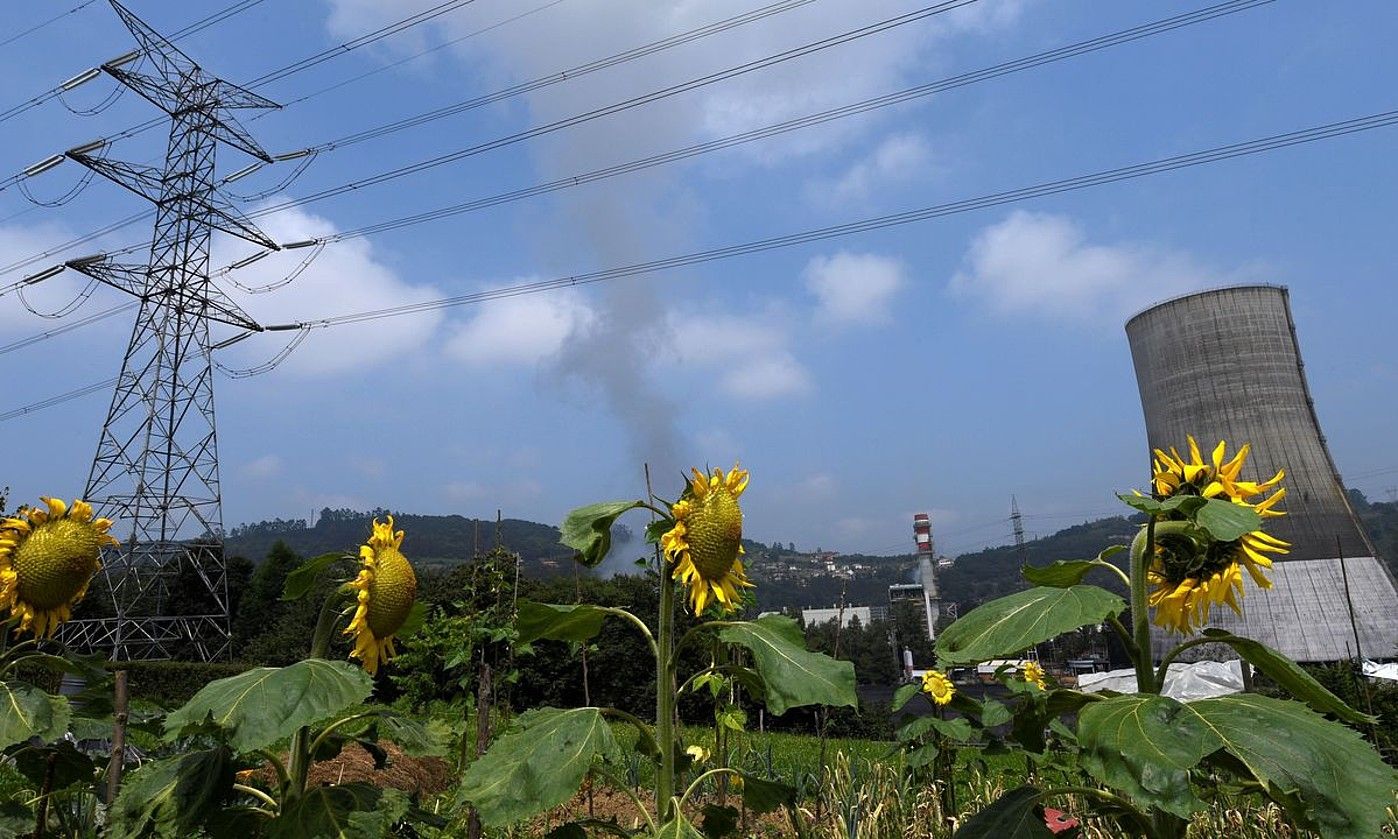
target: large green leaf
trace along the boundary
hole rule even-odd
[[[900,711],[915,697],[921,692],[921,685],[918,681],[900,685],[895,691],[889,709],[891,713],[896,713]]]
[[[389,835],[389,830],[408,810],[408,800],[402,792],[391,789],[384,790],[367,783],[355,783],[333,786],[313,787],[283,807],[277,818],[268,823],[265,836],[269,839],[356,839]]]
[[[1196,512],[1194,518],[1196,524],[1207,531],[1216,539],[1222,541],[1232,541],[1240,538],[1245,534],[1260,528],[1262,523],[1261,516],[1253,509],[1245,505],[1215,498],[1209,499]]]
[[[1248,694],[1241,694],[1186,703],[1183,708],[1196,715],[1228,752],[1239,760],[1272,797],[1300,824],[1318,831],[1324,837],[1376,837],[1384,820],[1384,811],[1398,792],[1398,776],[1356,732],[1341,724],[1326,719],[1300,703]]]
[[[1075,585],[1068,588],[1037,587],[989,602],[970,611],[944,630],[936,641],[938,660],[945,665],[967,664],[1006,657],[1083,626],[1096,624],[1108,617],[1120,614],[1126,606],[1120,597],[1104,589],[1090,585]]]
[[[772,713],[780,715],[790,708],[816,704],[858,707],[853,663],[838,661],[822,653],[807,651],[803,631],[794,619],[780,615],[770,615],[753,621],[729,623],[719,633],[721,641],[742,646],[752,652],[755,667],[762,677],[766,688],[765,704]]]
[[[792,787],[784,783],[748,773],[741,773],[741,789],[744,806],[749,810],[756,813],[766,813],[796,803],[797,791]]]
[[[676,811],[673,819],[659,826],[654,835],[658,839],[705,839],[704,835],[688,821],[684,815]]]
[[[301,727],[324,720],[351,706],[362,702],[372,691],[372,679],[359,668],[344,662],[311,658],[283,668],[256,668],[234,676],[209,683],[166,719],[166,737],[171,740],[188,727],[197,727],[210,719],[226,732],[229,744],[240,753],[269,746],[289,736]]]
[[[1299,665],[1279,652],[1259,642],[1216,629],[1204,629],[1203,634],[1223,643],[1229,644],[1242,658],[1293,695],[1319,712],[1331,714],[1347,722],[1360,725],[1375,723],[1376,719],[1353,708],[1326,688]]]
[[[132,839],[155,836],[177,839],[197,835],[204,820],[219,811],[233,794],[234,766],[229,749],[221,748],[192,752],[148,763],[124,779],[120,792],[108,814],[109,826],[108,839]]]
[[[351,558],[342,552],[331,552],[307,559],[286,575],[281,600],[289,601],[298,600],[311,591],[320,575],[336,561]]]
[[[1113,545],[1103,550],[1095,560],[1059,560],[1045,566],[1024,565],[1021,569],[1021,574],[1025,580],[1033,585],[1066,588],[1079,584],[1094,569],[1110,571],[1105,564],[1110,557],[1127,549],[1122,545]]]
[[[517,627],[521,644],[541,639],[582,642],[588,640],[598,634],[609,611],[605,608],[589,604],[571,605],[546,604],[521,599],[518,605]]]
[[[55,740],[65,735],[71,714],[69,703],[64,697],[50,695],[36,687],[22,682],[9,681],[0,683],[0,749],[36,737],[46,742]]]
[[[396,744],[408,755],[417,757],[442,756],[446,754],[453,735],[448,725],[440,719],[429,719],[422,721],[405,716],[391,713],[381,715],[376,722],[374,733]]]
[[[1053,839],[1054,834],[1047,827],[1039,803],[1042,793],[1033,787],[1025,786],[1009,791],[964,823],[954,834],[954,839]]]
[[[1114,697],[1085,706],[1079,716],[1077,739],[1083,751],[1080,759],[1091,774],[1106,785],[1125,792],[1130,799],[1145,808],[1154,806],[1185,818],[1202,806],[1191,791],[1189,773],[1203,758],[1222,745],[1208,727],[1182,704],[1168,697],[1146,694],[1133,694]]]
[[[60,790],[76,783],[88,784],[93,781],[96,768],[92,758],[76,749],[73,743],[66,740],[59,740],[55,743],[37,747],[22,746],[9,752],[19,773],[29,780],[35,789],[41,789],[46,780],[52,790]]]
[[[615,742],[600,709],[592,707],[565,710],[542,708],[529,711],[519,717],[520,730],[504,735],[466,771],[459,788],[459,796],[476,807],[487,826],[500,826],[526,818],[564,802],[577,791],[597,755],[614,750]]]
[[[598,503],[574,509],[567,516],[561,527],[561,542],[577,551],[575,560],[590,568],[599,565],[609,551],[611,543],[611,527],[619,516],[630,510],[643,506],[643,502],[634,500],[623,500]]]

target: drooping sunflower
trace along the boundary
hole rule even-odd
[[[753,587],[746,577],[741,557],[745,553],[741,542],[743,516],[738,500],[749,483],[749,473],[736,465],[726,473],[717,467],[709,476],[694,468],[681,497],[671,508],[675,522],[672,528],[661,536],[661,545],[667,559],[674,564],[673,576],[689,589],[691,606],[696,615],[701,614],[711,599],[719,603],[725,613],[738,607],[740,587]]]
[[[1180,535],[1160,539],[1148,570],[1148,581],[1152,588],[1148,604],[1155,609],[1154,623],[1187,635],[1207,622],[1213,605],[1226,605],[1241,615],[1241,599],[1244,593],[1242,572],[1245,568],[1257,586],[1271,589],[1271,582],[1262,571],[1272,565],[1270,554],[1286,554],[1290,544],[1259,529],[1231,541],[1203,541]],[[1189,436],[1190,459],[1184,459],[1173,448],[1169,454],[1157,449],[1153,483],[1157,498],[1164,499],[1183,494],[1227,500],[1253,510],[1264,519],[1285,515],[1274,507],[1286,495],[1286,489],[1278,486],[1284,475],[1284,469],[1266,481],[1256,482],[1238,480],[1251,446],[1244,444],[1231,460],[1226,460],[1226,443],[1221,440],[1212,452],[1211,463],[1205,463],[1195,440]],[[1258,502],[1250,500],[1275,489],[1274,493]]]
[[[1047,689],[1045,673],[1041,666],[1036,661],[1026,661],[1021,669],[1020,676],[1025,682],[1033,684],[1042,689]]]
[[[927,670],[922,677],[921,690],[929,696],[935,705],[944,706],[951,701],[955,692],[955,687],[949,678],[944,674],[936,670]]]
[[[1205,462],[1198,444],[1192,436],[1187,436],[1190,458],[1185,460],[1173,446],[1168,453],[1160,449],[1155,450],[1153,482],[1157,497],[1162,499],[1178,495],[1195,495],[1207,498],[1219,498],[1246,503],[1255,496],[1265,493],[1278,485],[1285,476],[1285,470],[1280,470],[1271,478],[1263,482],[1242,481],[1238,479],[1250,450],[1250,444],[1244,444],[1231,459],[1226,459],[1227,443],[1221,440],[1211,453],[1210,462]]]
[[[394,529],[394,520],[390,514],[385,525],[374,518],[371,537],[360,549],[360,570],[355,580],[348,583],[347,587],[357,592],[357,605],[353,618],[343,634],[355,636],[355,645],[351,655],[360,659],[366,672],[376,674],[379,664],[396,656],[394,637],[407,619],[414,605],[417,583],[413,568],[400,549],[405,533]]]
[[[19,620],[19,631],[31,631],[39,638],[49,637],[71,614],[72,607],[82,599],[93,576],[99,568],[101,548],[119,543],[108,532],[113,522],[104,518],[94,518],[91,505],[76,499],[70,506],[60,499],[42,497],[46,509],[22,508],[17,516],[4,519],[0,524],[0,607]]]

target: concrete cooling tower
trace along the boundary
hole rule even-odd
[[[1271,574],[1274,588],[1261,591],[1248,580],[1241,619],[1226,607],[1213,610],[1210,625],[1256,639],[1300,661],[1331,661],[1354,657],[1389,658],[1398,655],[1398,591],[1354,515],[1320,427],[1305,377],[1286,288],[1260,285],[1218,289],[1174,298],[1135,315],[1126,325],[1144,413],[1149,447],[1186,449],[1186,436],[1192,434],[1206,453],[1220,439],[1228,441],[1230,453],[1245,442],[1253,444],[1243,478],[1262,480],[1285,468],[1287,494],[1280,506],[1288,515],[1268,520],[1267,531],[1292,543],[1291,553],[1278,559]],[[1157,654],[1167,640],[1157,635]]]

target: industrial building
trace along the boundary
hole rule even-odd
[[[1398,591],[1355,516],[1327,446],[1305,376],[1286,288],[1253,284],[1189,294],[1156,305],[1132,317],[1126,324],[1145,420],[1149,450],[1185,447],[1186,435],[1193,435],[1206,450],[1222,438],[1233,448],[1252,443],[1244,478],[1264,479],[1285,468],[1287,494],[1280,506],[1288,515],[1267,521],[1267,531],[1292,543],[1289,555],[1278,557],[1270,576],[1274,585],[1269,591],[1248,584],[1241,618],[1226,608],[1215,608],[1209,625],[1254,638],[1299,661],[1333,661],[1355,657],[1388,658],[1398,654]],[[1169,640],[1161,633],[1155,639],[1157,656]],[[1221,651],[1197,648],[1204,657],[1217,657]]]
[[[802,610],[802,619],[805,626],[812,626],[824,623],[839,621],[842,628],[847,628],[857,619],[861,625],[867,627],[875,619],[880,619],[886,616],[886,609],[868,606],[848,606],[841,608],[837,606],[829,608],[806,608]]]

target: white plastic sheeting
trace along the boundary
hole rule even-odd
[[[1371,678],[1394,680],[1398,682],[1398,663],[1391,663],[1381,664],[1371,661],[1364,661],[1362,666],[1364,675]]]
[[[1189,663],[1172,663],[1168,671],[1162,694],[1180,701],[1189,701],[1243,692],[1243,681],[1240,661],[1234,660],[1225,662],[1205,661]],[[1078,688],[1085,692],[1115,691],[1121,693],[1134,693],[1136,689],[1135,671],[1131,668],[1099,673],[1083,674],[1078,677]]]

